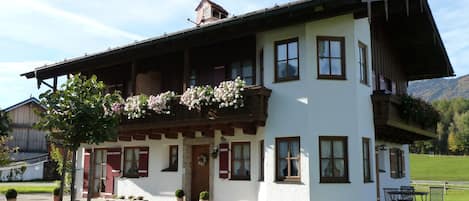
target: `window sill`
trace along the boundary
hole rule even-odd
[[[298,81],[300,80],[299,77],[293,77],[291,78],[279,79],[275,79],[273,83],[281,83],[294,81]]]
[[[320,184],[350,184],[352,183],[348,180],[328,180],[324,181],[325,180],[321,181],[320,180]]]
[[[342,76],[318,76],[317,79],[320,80],[343,80],[343,81],[347,80],[346,77]]]
[[[178,169],[176,168],[168,168],[161,170],[161,172],[178,172]]]
[[[228,180],[233,181],[251,181],[251,179],[249,178],[231,178]]]
[[[275,181],[274,183],[279,184],[283,184],[298,185],[304,185],[304,183],[303,183],[299,180],[297,181],[291,180],[289,181]]]
[[[365,184],[370,183],[374,183],[374,181],[372,180],[365,180],[364,182]]]

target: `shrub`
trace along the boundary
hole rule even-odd
[[[7,199],[16,198],[18,194],[16,190],[14,189],[8,189],[5,194],[5,196]]]
[[[55,196],[59,196],[60,194],[60,187],[56,187],[55,189],[54,187],[53,194]]]
[[[122,195],[118,197],[120,198],[118,199],[120,199],[124,200],[125,198],[126,197]]]
[[[129,200],[134,200],[135,196],[131,195],[129,196],[128,197]]]
[[[143,200],[145,198],[143,196],[139,196],[138,195],[137,200]]]
[[[181,189],[177,189],[179,190],[176,190],[175,195],[177,198],[181,198],[185,196],[185,192]]]
[[[209,192],[207,191],[202,191],[199,196],[199,199],[202,200],[209,200]]]

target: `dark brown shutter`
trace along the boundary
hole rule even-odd
[[[84,173],[83,184],[83,197],[86,198],[88,193],[88,189],[89,183],[88,179],[90,164],[90,159],[91,149],[85,149],[84,156],[84,164],[83,169]]]
[[[226,179],[228,178],[229,174],[229,144],[225,143],[219,145],[219,178]]]
[[[398,164],[398,153],[396,153],[396,149],[390,149],[390,165],[391,177],[393,178],[397,178],[398,176],[398,172],[397,168]]]
[[[148,166],[149,152],[149,148],[147,147],[140,147],[139,150],[139,168],[138,172],[140,177],[148,177]]]
[[[404,155],[404,151],[400,150],[399,151],[399,158],[400,164],[399,162],[400,168],[400,177],[405,177],[405,164]]]
[[[111,149],[107,149],[107,165],[106,169],[107,173],[106,180],[106,193],[114,193],[114,178],[120,176],[121,168],[121,148],[109,148]]]

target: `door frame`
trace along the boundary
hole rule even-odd
[[[186,199],[189,200],[191,199],[192,189],[191,190],[192,178],[192,145],[209,145],[209,150],[212,150],[214,146],[214,138],[194,138],[192,139],[188,138],[184,138],[183,141],[183,168],[184,172],[183,181],[183,188],[186,192]],[[213,181],[215,177],[214,168],[215,161],[212,157],[209,161],[209,189],[210,197],[213,197]]]

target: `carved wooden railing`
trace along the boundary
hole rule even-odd
[[[182,105],[176,100],[171,103],[170,114],[152,114],[148,115],[144,118],[131,120],[125,119],[121,124],[121,130],[137,130],[160,129],[185,128],[192,127],[196,128],[201,127],[207,127],[221,125],[236,125],[247,124],[264,125],[267,118],[268,100],[271,94],[271,90],[261,86],[248,86],[242,93],[244,97],[244,107],[236,108],[219,108],[215,106],[211,106],[203,107],[200,111],[195,109],[189,111],[186,106]]]

